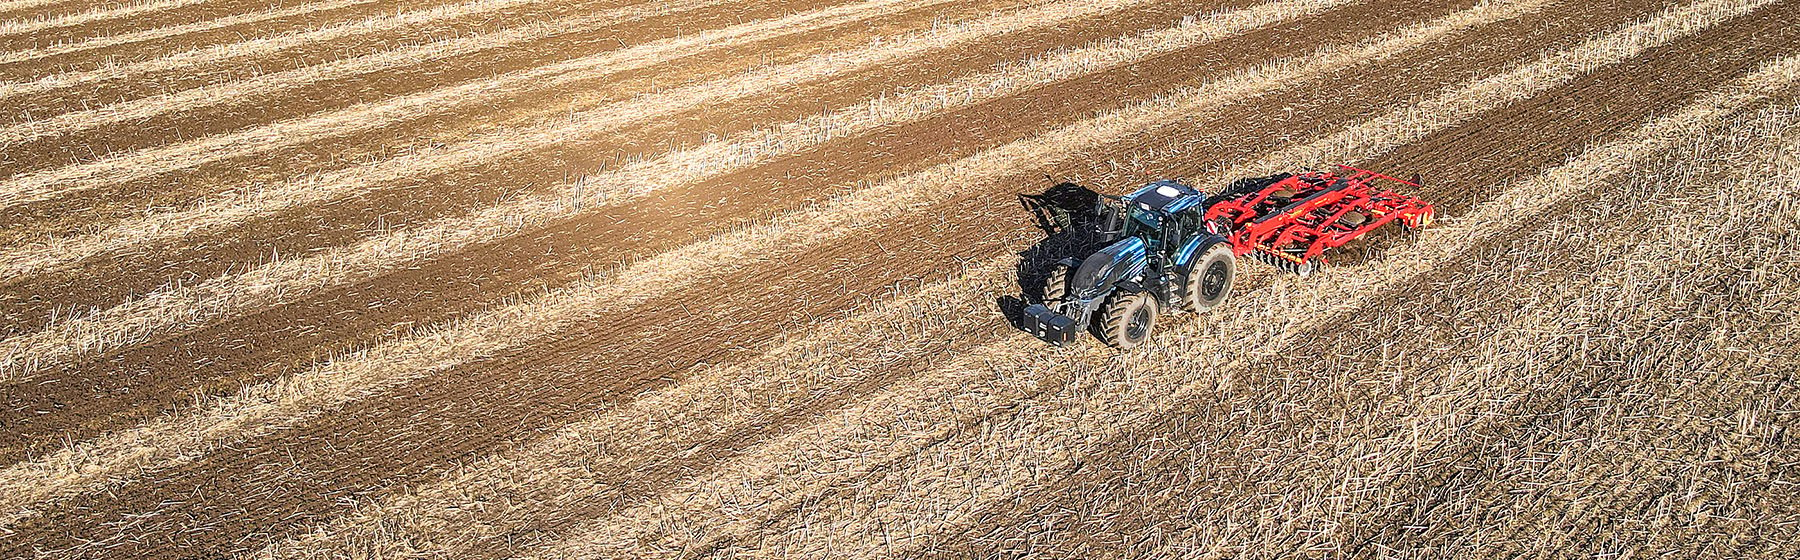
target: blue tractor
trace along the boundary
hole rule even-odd
[[[1084,259],[1063,258],[1052,266],[1046,278],[1041,302],[1025,308],[1021,326],[1027,331],[1056,345],[1068,343],[1081,331],[1091,329],[1102,341],[1119,348],[1133,348],[1149,338],[1159,316],[1166,310],[1205,312],[1219,305],[1230,296],[1235,278],[1236,253],[1217,225],[1203,219],[1208,200],[1206,194],[1175,180],[1152,182],[1123,197],[1106,197],[1078,185],[1063,183],[1040,195],[1020,195],[1045,230],[1090,229],[1104,246]]]

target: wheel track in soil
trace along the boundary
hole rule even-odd
[[[1014,498],[1028,507],[1002,508],[974,516],[984,522],[942,543],[934,556],[993,554],[1022,549],[1069,554],[1089,547],[1155,557],[1160,551],[1133,550],[1137,537],[1162,534],[1166,554],[1172,550],[1259,551],[1268,554],[1298,554],[1311,543],[1244,543],[1242,535],[1263,534],[1253,520],[1218,512],[1199,514],[1189,508],[1199,494],[1208,502],[1241,504],[1270,491],[1258,482],[1295,473],[1354,470],[1364,459],[1321,465],[1305,462],[1321,451],[1304,449],[1310,433],[1271,443],[1280,430],[1330,425],[1337,418],[1373,415],[1369,410],[1339,410],[1340,400],[1382,407],[1365,394],[1346,399],[1327,398],[1339,384],[1325,384],[1329,375],[1305,374],[1326,387],[1313,392],[1318,403],[1282,401],[1278,408],[1250,413],[1281,426],[1252,427],[1240,417],[1244,409],[1256,407],[1262,397],[1248,397],[1248,402],[1202,400],[1094,448],[1123,450],[1112,460],[1085,464],[1065,479],[1047,477],[1043,490]],[[1542,213],[1554,222],[1485,243],[1491,248],[1508,248],[1499,260],[1490,249],[1478,249],[1361,307],[1387,310],[1373,315],[1348,314],[1349,320],[1315,336],[1299,335],[1304,344],[1285,355],[1219,374],[1226,380],[1219,390],[1224,395],[1292,395],[1295,391],[1267,385],[1294,384],[1294,380],[1255,371],[1369,371],[1414,383],[1451,377],[1439,371],[1492,363],[1470,360],[1475,348],[1504,348],[1521,344],[1500,342],[1502,331],[1519,332],[1520,324],[1541,320],[1534,311],[1557,308],[1539,293],[1542,286],[1566,286],[1569,279],[1607,266],[1572,256],[1590,251],[1607,259],[1603,246],[1629,247],[1642,226],[1629,232],[1607,231],[1605,240],[1581,239],[1577,232],[1604,231],[1594,226],[1617,218],[1577,215],[1582,202],[1572,199]],[[1342,354],[1365,340],[1404,340],[1427,355]],[[1236,457],[1239,452],[1285,449],[1287,455],[1210,461],[1199,470],[1181,467],[1196,460],[1175,450],[1203,449]],[[1337,532],[1337,524],[1295,511],[1283,511],[1280,518],[1326,535]],[[1405,427],[1403,421],[1368,429],[1387,432],[1343,437],[1345,442],[1390,441]],[[1229,524],[1240,527],[1237,547],[1202,540],[1220,533],[1187,528],[1215,528]],[[1310,496],[1344,491],[1334,482],[1331,489],[1285,488],[1283,496]],[[1383,473],[1343,472],[1333,480],[1358,481],[1359,486],[1376,487],[1363,481]],[[1327,500],[1335,511],[1380,511],[1385,503],[1361,508]],[[1516,270],[1534,270],[1511,283],[1494,280]],[[1330,459],[1368,455],[1365,448],[1327,455]],[[1403,494],[1419,486],[1396,483],[1378,485]],[[1498,412],[1466,415],[1482,418],[1529,418]],[[1195,426],[1232,425],[1237,436]],[[1459,333],[1429,340],[1408,339],[1421,333]],[[1457,294],[1484,293],[1473,308]],[[1157,488],[1157,496],[1133,495],[1132,488]],[[1331,433],[1355,430],[1358,426],[1334,426]],[[1508,382],[1523,389],[1533,377]],[[1284,473],[1264,473],[1279,461]],[[1430,311],[1455,308],[1451,318]],[[1445,433],[1472,433],[1467,429],[1451,428]],[[1578,234],[1569,236],[1545,235],[1554,231]],[[1363,540],[1337,537],[1338,544]],[[1526,309],[1511,309],[1518,302],[1528,302]],[[1370,526],[1393,527],[1401,523],[1377,523]]]
[[[275,122],[285,118],[358,105],[509,73],[618,52],[640,45],[686,36],[689,29],[707,30],[780,17],[797,8],[844,3],[848,0],[786,0],[746,4],[746,0],[676,0],[670,3],[633,3],[629,0],[596,0],[602,5],[618,5],[601,11],[582,11],[583,4],[541,6],[551,12],[522,18],[490,31],[478,13],[462,23],[461,35],[424,35],[425,41],[408,41],[403,37],[373,44],[373,52],[345,58],[328,44],[310,58],[303,52],[273,54],[273,66],[287,66],[286,70],[265,74],[256,63],[235,73],[187,75],[182,65],[161,69],[168,80],[123,78],[122,90],[109,94],[119,101],[95,107],[86,101],[91,96],[84,88],[46,96],[34,89],[54,89],[56,78],[10,87],[10,97],[28,105],[8,107],[7,115],[31,113],[32,119],[0,126],[0,144],[9,146],[0,173],[12,176],[59,167]],[[189,58],[204,59],[208,53],[200,52],[142,65],[175,64]]]
[[[759,531],[763,534],[784,534],[781,530],[776,529],[774,530]],[[807,503],[812,503],[815,501],[810,499],[806,499]],[[656,524],[653,522],[648,522],[652,525]],[[680,500],[675,500],[678,502]]]
[[[195,345],[174,341],[127,353],[160,357],[141,368],[114,360],[89,363],[93,389],[69,391],[62,389],[90,383],[63,376],[44,393],[22,397],[33,401],[32,410],[46,410],[73,404],[93,412],[107,407],[88,406],[106,398],[87,392],[125,382],[133,395],[145,396],[155,391],[119,376],[120,372],[176,368],[220,358],[226,363],[204,365],[222,371],[273,361],[301,366],[318,354],[313,350],[345,338],[364,340],[390,332],[394,324],[415,321],[427,324],[489,305],[519,292],[519,286],[563,282],[580,274],[584,263],[626,260],[686,243],[712,229],[746,223],[827,194],[830,185],[853,182],[860,176],[853,171],[822,169],[808,162],[820,153],[811,151],[777,161],[772,167],[751,169],[679,188],[657,198],[658,203],[698,208],[678,221],[653,207],[635,204],[609,209],[595,218],[552,226],[546,230],[501,241],[441,263],[426,264],[425,272],[405,272],[405,289],[370,292],[353,286],[325,293],[321,301],[294,305],[307,311],[275,319],[261,313],[195,334],[190,340],[213,340],[222,332],[256,332],[268,327],[331,323],[304,319],[308,315],[330,316],[336,309],[380,307],[411,293],[434,292],[431,306],[417,300],[383,312],[372,321],[350,320],[295,339],[292,331],[275,337],[252,337],[244,346],[259,348],[250,355],[237,355],[242,349],[223,348],[211,358],[197,357]],[[905,165],[920,166],[916,158],[942,158],[944,154],[924,155],[903,143],[910,131],[931,130],[981,112],[979,107],[887,132],[878,145],[862,144],[867,138],[832,139],[825,147],[862,159],[884,156],[892,163],[897,153],[913,150]],[[514,270],[505,254],[565,254],[586,251],[588,258],[568,257],[548,268]],[[1111,85],[1134,82],[1130,68],[1086,79],[1082,100],[1107,92],[1120,95]],[[978,142],[956,146],[954,153],[968,153],[1021,132],[995,124],[996,132],[984,133]],[[1014,112],[1052,95],[1078,95],[1068,86],[1008,102]],[[1061,115],[1040,111],[1041,122],[1074,119],[1078,111],[1066,103]],[[796,170],[811,177],[796,187],[778,185]],[[731,203],[713,206],[723,193],[730,193]],[[1155,91],[1141,82],[1136,87],[1144,97]],[[1184,62],[1180,58],[1160,63],[1161,67],[1180,66]],[[466,305],[436,301],[471,298]]]
[[[1513,170],[1549,165],[1572,156],[1585,142],[1566,145],[1528,142],[1534,137],[1572,138],[1571,130],[1616,132],[1699,93],[1784,50],[1776,45],[1793,45],[1798,38],[1777,32],[1775,42],[1758,44],[1733,42],[1729,37],[1781,30],[1778,24],[1781,5],[1765,9],[1761,14],[1774,19],[1758,22],[1752,15],[1629,61],[1608,72],[1594,74],[1556,92],[1498,110],[1493,116],[1434,134],[1424,140],[1372,159],[1367,166],[1376,169],[1445,169],[1448,181],[1430,180],[1420,194],[1438,206],[1442,215],[1457,216],[1506,185]],[[1090,495],[1071,496],[1054,487],[1018,501],[1041,506],[1030,512],[1008,512],[1007,523],[1016,528],[1029,524],[1032,516],[1073,506]],[[1394,293],[1384,305],[1399,305],[1417,296],[1403,291]],[[1632,88],[1629,94],[1616,88],[1618,83],[1649,84],[1662,87]],[[1167,425],[1160,423],[1142,433],[1167,433]],[[1094,466],[1092,473],[1106,473],[1105,467]],[[1493,158],[1491,154],[1510,154],[1510,159]],[[1162,422],[1176,422],[1176,414]]]

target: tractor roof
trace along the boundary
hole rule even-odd
[[[1125,201],[1136,209],[1172,214],[1201,204],[1204,198],[1200,192],[1193,188],[1174,180],[1163,180],[1150,183],[1125,197]]]

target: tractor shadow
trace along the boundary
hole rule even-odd
[[[1057,183],[1039,195],[1020,195],[1021,203],[1045,236],[1020,253],[1015,272],[1019,293],[996,297],[995,304],[1013,327],[1021,330],[1025,306],[1043,301],[1044,285],[1052,265],[1065,258],[1082,259],[1102,247],[1104,239],[1096,227],[1099,216],[1095,211],[1100,195],[1075,183]]]

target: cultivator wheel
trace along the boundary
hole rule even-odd
[[[1197,262],[1182,279],[1179,301],[1186,309],[1198,313],[1202,313],[1210,310],[1228,299],[1235,284],[1235,270],[1236,260],[1229,243],[1218,243],[1208,248],[1199,258]]]
[[[1127,292],[1120,290],[1108,296],[1103,308],[1104,320],[1100,326],[1100,337],[1106,344],[1123,349],[1129,349],[1137,346],[1149,338],[1153,331],[1160,311],[1156,300],[1147,293],[1137,292]]]

